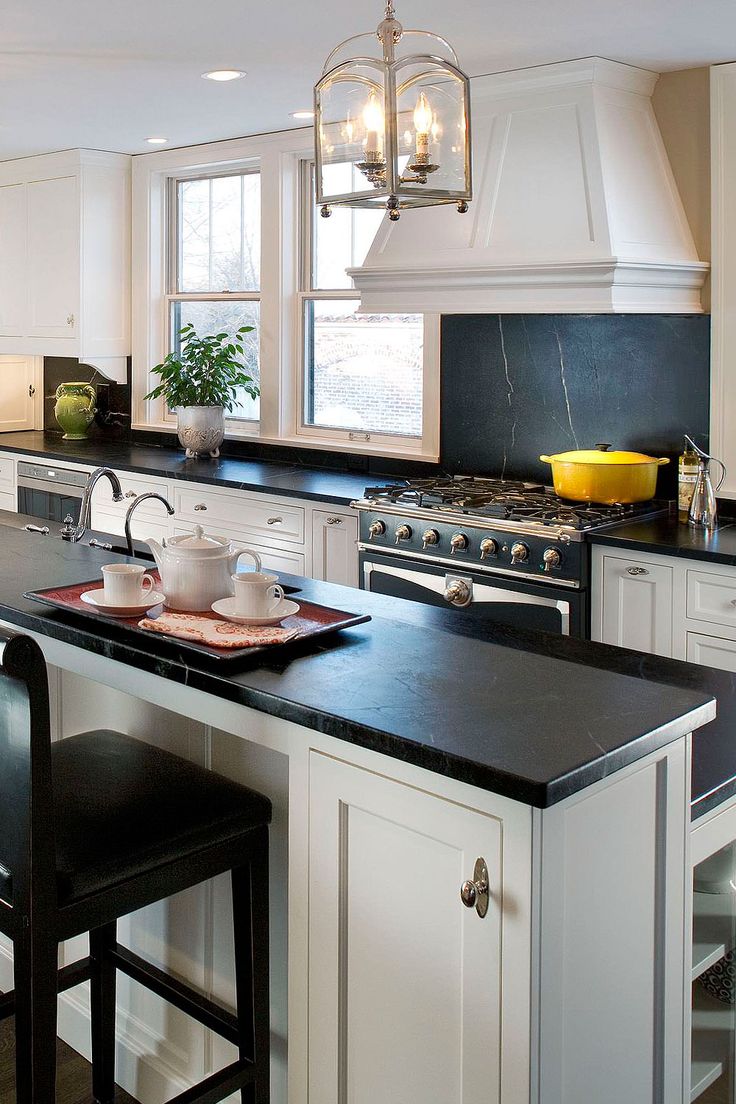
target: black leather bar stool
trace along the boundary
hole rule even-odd
[[[175,1098],[178,1104],[213,1104],[240,1088],[243,1104],[267,1104],[269,1097],[268,843],[271,804],[264,796],[133,738],[111,731],[88,732],[51,744],[47,676],[42,650],[30,637],[0,630],[0,930],[13,941],[15,989],[0,996],[0,1019],[15,1014],[17,1104],[54,1104],[57,993],[91,980],[93,1096],[101,1104],[111,1104],[114,1097],[116,971],[121,970],[238,1047],[239,1059]],[[234,1015],[117,943],[116,919],[230,869],[233,893],[237,1011]],[[90,957],[58,970],[58,943],[87,930],[90,934]]]

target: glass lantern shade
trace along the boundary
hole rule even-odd
[[[322,76],[315,88],[315,141],[317,202],[326,216],[331,206],[386,207],[392,220],[398,218],[400,209],[453,202],[463,212],[472,197],[468,79],[457,66],[454,51],[441,38],[422,31],[403,31],[390,5],[375,37],[363,34],[339,46],[329,57]],[[406,52],[406,47],[428,46],[433,52]],[[359,43],[364,52],[361,56],[344,56]]]

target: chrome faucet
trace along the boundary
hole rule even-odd
[[[86,532],[90,522],[91,499],[94,488],[101,477],[105,477],[109,480],[113,493],[113,501],[118,502],[123,501],[124,496],[120,482],[114,471],[106,467],[100,467],[91,472],[84,486],[78,522],[75,527],[72,520],[67,518],[60,532],[62,539],[75,543],[82,539]]]
[[[155,499],[159,501],[166,507],[169,516],[174,515],[175,509],[164,496],[154,492],[146,492],[136,497],[129,507],[126,513],[124,530],[127,546],[127,552],[129,556],[134,556],[131,529],[131,522],[134,512],[139,505],[146,500]]]

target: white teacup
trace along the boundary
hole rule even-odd
[[[107,604],[121,606],[133,606],[144,601],[146,596],[154,588],[154,581],[151,575],[145,573],[145,569],[142,565],[120,564],[109,564],[102,567],[104,587],[104,599]]]
[[[232,575],[235,599],[235,610],[239,616],[256,618],[267,617],[274,613],[284,597],[284,592],[282,587],[276,583],[277,575],[255,571],[242,573]]]

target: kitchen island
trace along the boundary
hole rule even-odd
[[[689,1076],[686,1031],[691,733],[715,716],[711,695],[555,656],[559,639],[527,633],[527,648],[500,626],[498,640],[479,640],[442,610],[392,600],[308,580],[287,579],[309,598],[374,618],[319,645],[290,646],[243,670],[192,662],[173,641],[126,639],[125,629],[53,612],[21,597],[25,590],[95,579],[109,554],[1,527],[0,621],[35,634],[49,659],[56,736],[104,724],[158,743],[264,791],[275,804],[271,847],[273,1100],[290,1104],[377,1101],[408,1104],[647,1101],[684,1099]],[[119,1081],[145,1103],[164,1098],[227,1059],[227,1046],[132,989],[121,985]],[[233,991],[223,883],[217,882],[130,917],[121,934],[131,945],[226,1001]],[[87,1050],[85,998],[64,996],[60,1028],[71,1045]],[[482,856],[489,874],[488,915],[462,905],[458,891]],[[7,989],[10,964],[4,959],[0,985]]]

